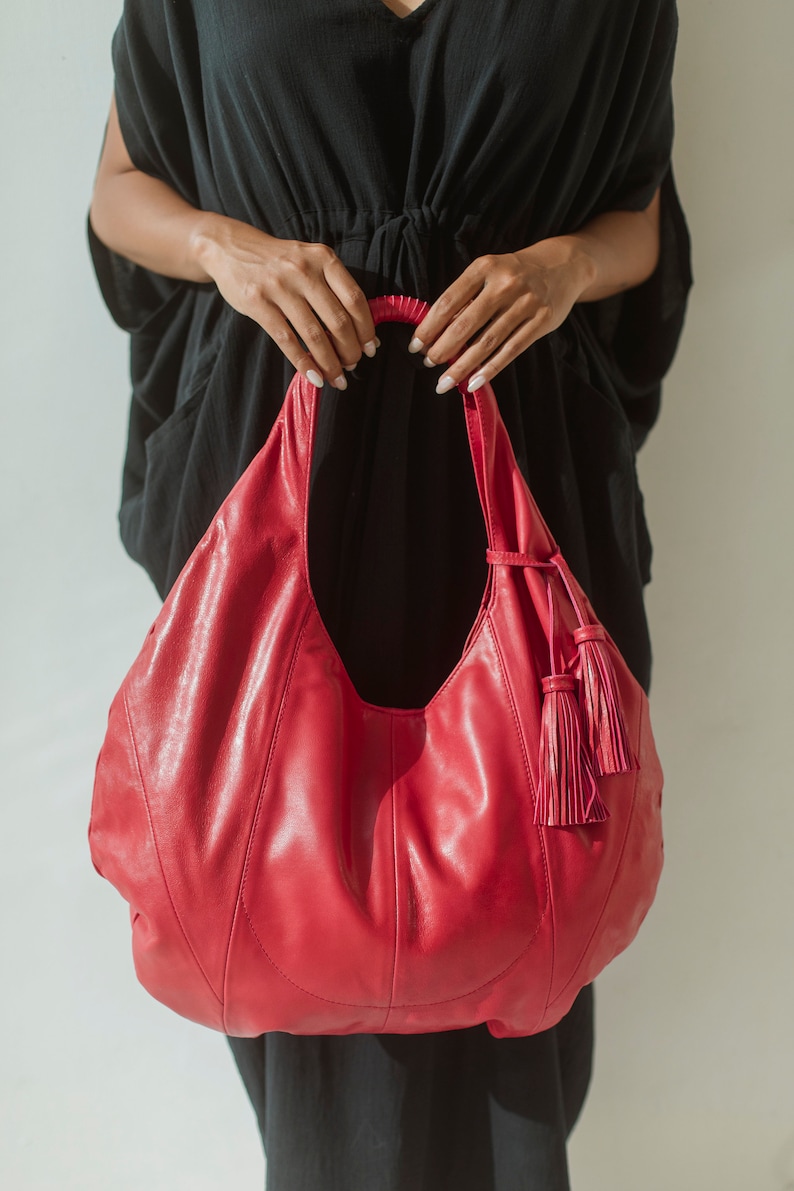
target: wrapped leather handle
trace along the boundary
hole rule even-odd
[[[376,297],[368,302],[373,319],[376,325],[381,322],[405,322],[417,326],[426,315],[430,308],[428,303],[415,298],[393,295]]]
[[[416,326],[424,319],[430,309],[430,304],[419,299],[396,295],[385,295],[368,301],[369,306],[372,314],[373,320],[376,325],[382,322],[403,322]],[[468,396],[464,380],[457,385],[461,393]],[[449,364],[453,363],[457,356],[450,358]]]

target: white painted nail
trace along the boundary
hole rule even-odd
[[[364,344],[364,348],[363,349],[366,355],[371,358],[374,356],[378,346],[380,346],[380,342],[377,338]]]
[[[451,376],[445,375],[439,381],[436,387],[436,394],[443,394],[447,392],[455,386],[457,382]]]
[[[314,370],[308,370],[306,374],[307,378],[314,386],[319,388],[322,387],[324,382],[322,376]]]
[[[333,383],[336,388],[340,390],[345,390],[347,387],[347,381],[343,374],[334,379]]]
[[[486,377],[482,374],[478,374],[472,377],[467,386],[467,389],[470,393],[475,391],[482,387],[486,382]]]
[[[345,370],[345,371],[350,372],[354,371],[357,365],[353,364],[355,365],[348,365],[344,366]]]
[[[429,356],[425,356],[423,362],[426,367],[431,368],[439,366],[432,360],[431,360]]]
[[[422,341],[418,338],[414,337],[410,342],[408,346],[408,351],[412,353],[417,353],[422,349],[424,345]]]

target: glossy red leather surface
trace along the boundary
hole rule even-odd
[[[308,484],[318,391],[296,375],[268,440],[222,505],[166,599],[110,708],[107,732],[96,766],[89,840],[93,863],[130,904],[136,973],[147,991],[179,1014],[228,1034],[438,1031],[486,1022],[494,1035],[527,1035],[552,1025],[568,1010],[580,988],[631,942],[653,899],[662,865],[661,775],[645,696],[607,634],[604,643],[615,673],[635,770],[598,778],[598,791],[610,814],[606,821],[554,828],[534,823],[543,681],[550,669],[549,584],[558,614],[550,648],[559,672],[581,678],[574,632],[580,627],[563,575],[590,624],[598,621],[565,564],[520,474],[490,386],[461,395],[491,551],[557,562],[559,569],[492,563],[483,605],[456,668],[426,707],[412,710],[380,708],[361,701],[321,620],[310,589],[306,543]],[[377,299],[374,315],[419,323],[426,307],[409,299]]]

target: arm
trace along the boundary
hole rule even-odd
[[[343,369],[354,367],[363,353],[374,355],[377,341],[366,297],[331,249],[325,245],[281,240],[243,222],[194,208],[166,183],[137,169],[128,155],[120,127],[114,98],[111,103],[106,136],[96,177],[89,215],[94,232],[107,247],[134,262],[166,276],[196,282],[214,281],[223,297],[238,311],[251,317],[267,331],[294,366],[316,384],[326,378],[339,389],[347,388]]]
[[[423,351],[429,367],[445,364],[461,353],[440,379],[436,391],[445,392],[469,376],[469,390],[474,390],[493,377],[534,342],[561,325],[577,301],[596,301],[640,284],[654,273],[659,255],[659,190],[645,211],[611,211],[598,215],[575,233],[546,239],[517,252],[477,258],[436,302],[418,328],[410,350]]]
[[[96,176],[89,215],[94,232],[106,246],[135,263],[169,277],[197,282],[206,282],[212,279],[200,263],[198,249],[202,239],[222,217],[195,209],[174,190],[162,181],[136,169],[129,156],[121,132],[114,95],[111,102],[106,135]]]
[[[590,267],[590,282],[579,296],[578,301],[592,301],[608,297],[640,284],[651,276],[657,266],[659,255],[659,226],[660,192],[658,188],[649,206],[643,211],[611,211],[597,216],[570,238],[583,254]]]

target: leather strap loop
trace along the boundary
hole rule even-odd
[[[575,680],[572,675],[564,674],[556,674],[542,678],[542,688],[544,693],[548,693],[564,691],[571,691],[575,690]]]
[[[489,564],[522,567],[553,568],[554,564],[550,561],[536,560],[526,553],[486,549],[486,560]]]
[[[604,628],[599,624],[589,624],[576,629],[573,634],[575,644],[578,645],[588,641],[603,641],[607,638]]]

